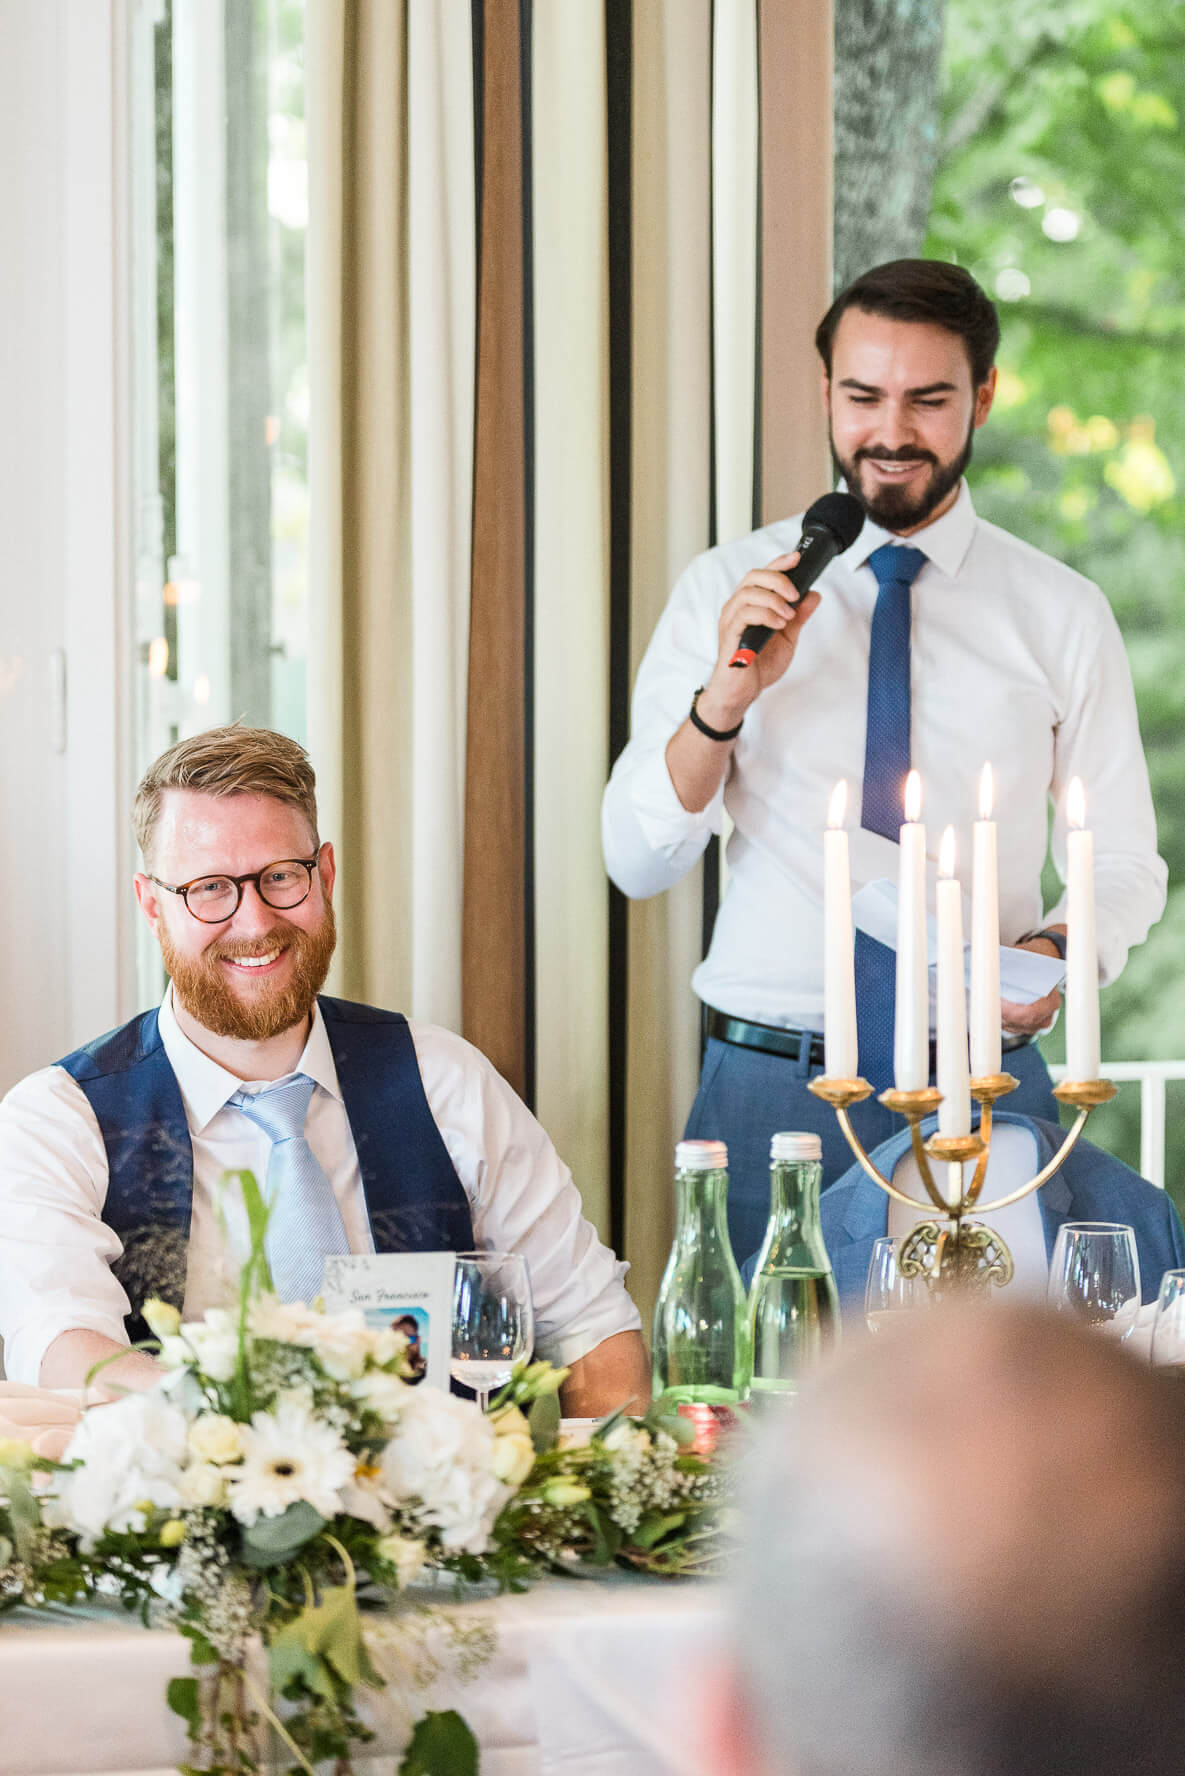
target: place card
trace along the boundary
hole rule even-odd
[[[408,1337],[408,1356],[413,1366],[412,1382],[425,1381],[448,1392],[452,1341],[452,1306],[455,1253],[447,1252],[331,1256],[326,1259],[322,1295],[327,1312],[362,1309],[367,1326],[377,1328],[389,1326]]]

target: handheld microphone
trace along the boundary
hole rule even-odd
[[[804,514],[801,538],[796,546],[801,558],[785,575],[801,595],[807,592],[830,562],[854,543],[864,524],[864,510],[858,499],[849,493],[831,492],[817,499]],[[738,647],[729,663],[731,668],[748,668],[775,631],[762,624],[750,624],[743,630]]]

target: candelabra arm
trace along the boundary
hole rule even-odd
[[[933,1206],[943,1215],[949,1213],[949,1206],[935,1180],[930,1166],[921,1129],[921,1118],[910,1118],[910,1133],[913,1152],[922,1181]],[[924,1203],[917,1206],[924,1207]]]
[[[979,1157],[971,1182],[966,1189],[963,1201],[964,1211],[969,1211],[977,1206],[979,1197],[986,1177],[992,1136],[992,1102],[990,1098],[980,1103],[980,1137],[984,1144],[982,1153]]]
[[[836,1114],[840,1127],[857,1161],[866,1174],[890,1196],[909,1207],[916,1209],[925,1209],[926,1204],[896,1188],[873,1164],[852,1128],[846,1109],[837,1107]],[[949,1212],[946,1203],[935,1195],[934,1200],[944,1214]],[[917,1128],[913,1127],[915,1141],[918,1137]],[[929,1177],[928,1166],[922,1177]],[[927,1187],[933,1196],[932,1185],[928,1183]]]
[[[986,1204],[975,1206],[980,1214],[990,1213],[1016,1203],[1041,1186],[1058,1172],[1080,1137],[1090,1112],[1090,1107],[1085,1106],[1079,1110],[1075,1123],[1065,1136],[1056,1154],[1038,1174],[1024,1185],[1013,1192]]]

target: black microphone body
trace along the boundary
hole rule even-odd
[[[801,538],[796,546],[801,558],[785,575],[802,597],[832,560],[855,542],[863,525],[865,513],[860,503],[852,494],[833,491],[816,500],[804,515]],[[739,645],[730,662],[730,667],[743,668],[751,664],[775,631],[762,624],[750,624],[743,630]]]

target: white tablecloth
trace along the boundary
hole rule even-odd
[[[710,1663],[720,1626],[719,1592],[706,1585],[612,1574],[603,1580],[547,1579],[526,1594],[452,1605],[463,1622],[490,1621],[496,1630],[496,1648],[469,1683],[446,1671],[425,1693],[400,1682],[400,1636],[381,1625],[370,1638],[377,1665],[393,1680],[388,1691],[362,1693],[363,1713],[380,1737],[357,1768],[388,1776],[405,1711],[457,1707],[472,1727],[481,1744],[483,1776],[697,1776],[701,1771],[696,1687]],[[23,1613],[0,1620],[0,1773],[4,1776],[164,1776],[188,1755],[184,1725],[166,1709],[164,1694],[168,1678],[188,1672],[188,1643],[170,1631],[147,1631],[126,1619],[39,1618]]]

